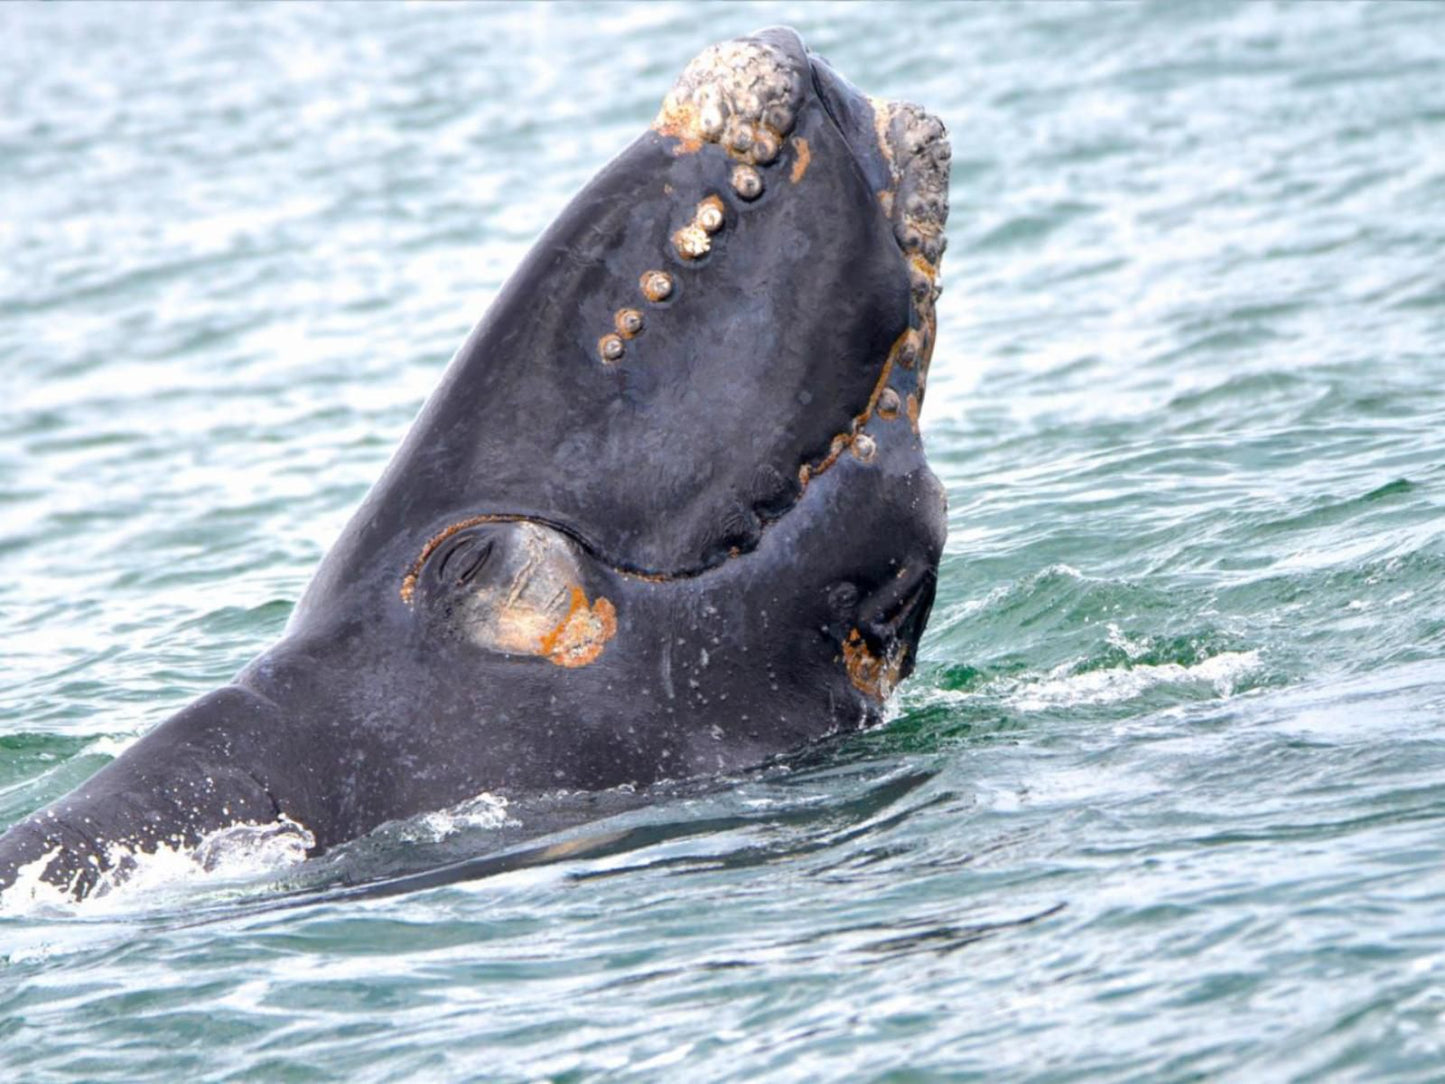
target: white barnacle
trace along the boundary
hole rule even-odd
[[[725,133],[725,139],[729,148],[740,154],[749,150],[753,143],[753,132],[751,126],[735,117],[729,124]]]
[[[762,192],[763,188],[762,180],[756,169],[746,165],[739,165],[732,170],[731,183],[734,190],[743,199],[749,201],[756,199]]]
[[[724,214],[722,208],[717,202],[710,200],[699,205],[695,218],[695,224],[708,233],[715,233],[722,228],[724,221]]]
[[[780,143],[777,137],[765,127],[755,132],[752,149],[752,158],[755,163],[762,165],[768,165],[776,159],[780,150]]]
[[[619,334],[626,338],[632,337],[641,332],[644,323],[642,313],[635,309],[627,308],[619,311],[614,318],[614,322]]]
[[[641,278],[640,286],[645,298],[655,303],[665,300],[673,293],[673,283],[670,275],[663,271],[657,270],[647,271]]]
[[[910,335],[909,339],[905,341],[900,350],[898,360],[906,368],[912,368],[918,356],[918,345],[914,336]]]
[[[710,252],[711,242],[710,237],[706,230],[696,224],[689,224],[678,231],[674,236],[674,243],[680,255],[687,259],[698,259]]]
[[[698,122],[700,131],[704,138],[711,140],[716,140],[723,130],[726,120],[726,116],[721,106],[717,102],[701,107],[698,114]]]

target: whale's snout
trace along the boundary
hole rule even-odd
[[[747,168],[773,165],[795,126],[809,90],[810,65],[800,37],[789,28],[771,28],[747,37],[730,40],[706,48],[689,62],[666,97],[653,127],[657,130],[677,137],[692,149],[706,142],[719,145]]]
[[[916,104],[868,97],[835,72],[825,59],[810,54],[810,73],[814,92],[878,196],[880,210],[888,219],[908,273],[919,341],[913,346],[924,379],[936,329],[935,304],[941,292],[941,260],[947,245],[945,231],[949,210],[949,177],[952,152],[946,128],[938,118]]]
[[[653,128],[676,139],[682,151],[692,152],[713,143],[735,161],[731,185],[744,200],[756,200],[767,188],[796,183],[805,175],[817,150],[799,130],[800,118],[809,107],[819,108],[842,137],[847,152],[877,198],[878,211],[887,219],[907,270],[918,335],[902,349],[913,351],[924,377],[936,328],[933,308],[941,291],[940,266],[945,247],[951,148],[943,122],[918,105],[869,97],[838,74],[823,57],[808,52],[800,36],[788,27],[774,27],[706,48],[687,65],[666,97]],[[785,158],[786,169],[775,168]]]

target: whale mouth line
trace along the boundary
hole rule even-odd
[[[594,563],[621,577],[657,584],[693,580],[726,566],[731,560],[756,552],[768,530],[801,507],[812,482],[830,471],[848,452],[863,463],[871,461],[876,446],[864,432],[864,426],[881,411],[879,405],[897,366],[912,367],[919,336],[911,327],[899,336],[879,367],[878,377],[865,403],[853,418],[848,429],[834,435],[825,453],[804,459],[797,471],[799,489],[795,497],[775,513],[767,516],[754,507],[750,511],[758,520],[757,534],[748,548],[732,548],[717,559],[666,571],[651,569],[606,555],[605,548],[574,524],[537,512],[478,512],[451,522],[431,535],[405,570],[398,592],[402,601],[410,608],[425,563],[446,541],[465,529],[491,523],[530,523],[565,536]],[[925,338],[924,349],[932,344]]]
[[[620,577],[656,584],[693,580],[719,570],[732,560],[756,552],[763,533],[801,505],[806,495],[807,481],[820,475],[841,457],[841,451],[851,446],[856,437],[841,436],[835,438],[829,453],[810,475],[806,462],[800,469],[804,490],[784,510],[760,523],[758,542],[746,550],[730,550],[718,561],[667,571],[658,571],[608,557],[603,548],[575,525],[543,514],[520,512],[476,513],[451,522],[428,538],[403,575],[398,593],[403,603],[412,606],[423,568],[434,553],[459,532],[487,524],[532,524],[564,536],[595,564]],[[876,392],[863,416],[869,414],[877,397]],[[884,368],[880,388],[891,366],[891,361]]]
[[[811,482],[825,474],[849,451],[860,461],[869,461],[859,450],[864,425],[877,414],[880,399],[897,364],[910,364],[900,358],[911,346],[916,336],[910,329],[899,337],[880,366],[878,379],[865,404],[853,420],[849,429],[834,436],[825,454],[807,459],[798,467],[799,492],[793,500],[773,515],[761,515],[755,507],[751,512],[759,518],[757,537],[748,548],[728,550],[720,559],[666,571],[651,569],[607,556],[605,549],[577,525],[537,512],[478,512],[451,522],[431,535],[406,569],[399,588],[400,599],[410,607],[425,563],[446,541],[465,529],[491,523],[530,523],[565,536],[594,563],[621,577],[657,584],[693,580],[726,566],[731,560],[756,552],[765,533],[803,505]]]
[[[534,513],[499,513],[474,514],[452,522],[429,538],[407,569],[399,590],[400,597],[408,606],[412,604],[421,572],[427,561],[447,540],[464,530],[486,524],[531,524],[560,534],[577,546],[591,561],[622,577],[654,583],[663,583],[693,579],[721,567],[717,564],[668,572],[657,572],[609,559],[598,545],[572,524]]]

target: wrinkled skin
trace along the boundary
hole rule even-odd
[[[811,740],[874,722],[891,687],[908,672],[930,607],[944,535],[943,492],[925,462],[915,423],[932,337],[932,296],[917,270],[935,271],[938,257],[910,263],[891,204],[905,185],[873,105],[806,52],[791,30],[759,37],[794,77],[792,122],[771,162],[755,164],[763,192],[748,200],[733,185],[740,155],[697,133],[695,118],[665,115],[582,190],[536,245],[456,357],[390,465],[323,562],[282,639],[222,689],[203,697],[142,739],[80,788],[0,837],[0,885],[43,858],[42,878],[84,896],[124,850],[188,844],[227,825],[291,819],[312,832],[318,852],[395,819],[453,805],[476,794],[603,788],[740,769]],[[689,260],[673,239],[710,196],[722,211],[705,256]],[[623,308],[639,312],[643,326],[607,358],[601,343]],[[670,296],[649,301],[639,278],[654,269],[671,276]]]

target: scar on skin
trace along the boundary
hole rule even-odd
[[[811,162],[811,151],[807,140],[801,136],[797,136],[793,141],[796,147],[796,152],[790,175],[791,183],[796,184],[800,181],[806,172]]]
[[[905,649],[901,646],[882,658],[873,655],[857,629],[852,629],[842,647],[844,664],[852,684],[863,694],[880,702],[886,700],[900,680]]]
[[[600,656],[609,640],[615,635],[617,627],[615,606],[606,598],[601,596],[590,606],[581,587],[573,587],[569,612],[562,622],[541,640],[541,651],[553,664],[566,668],[584,667]]]

